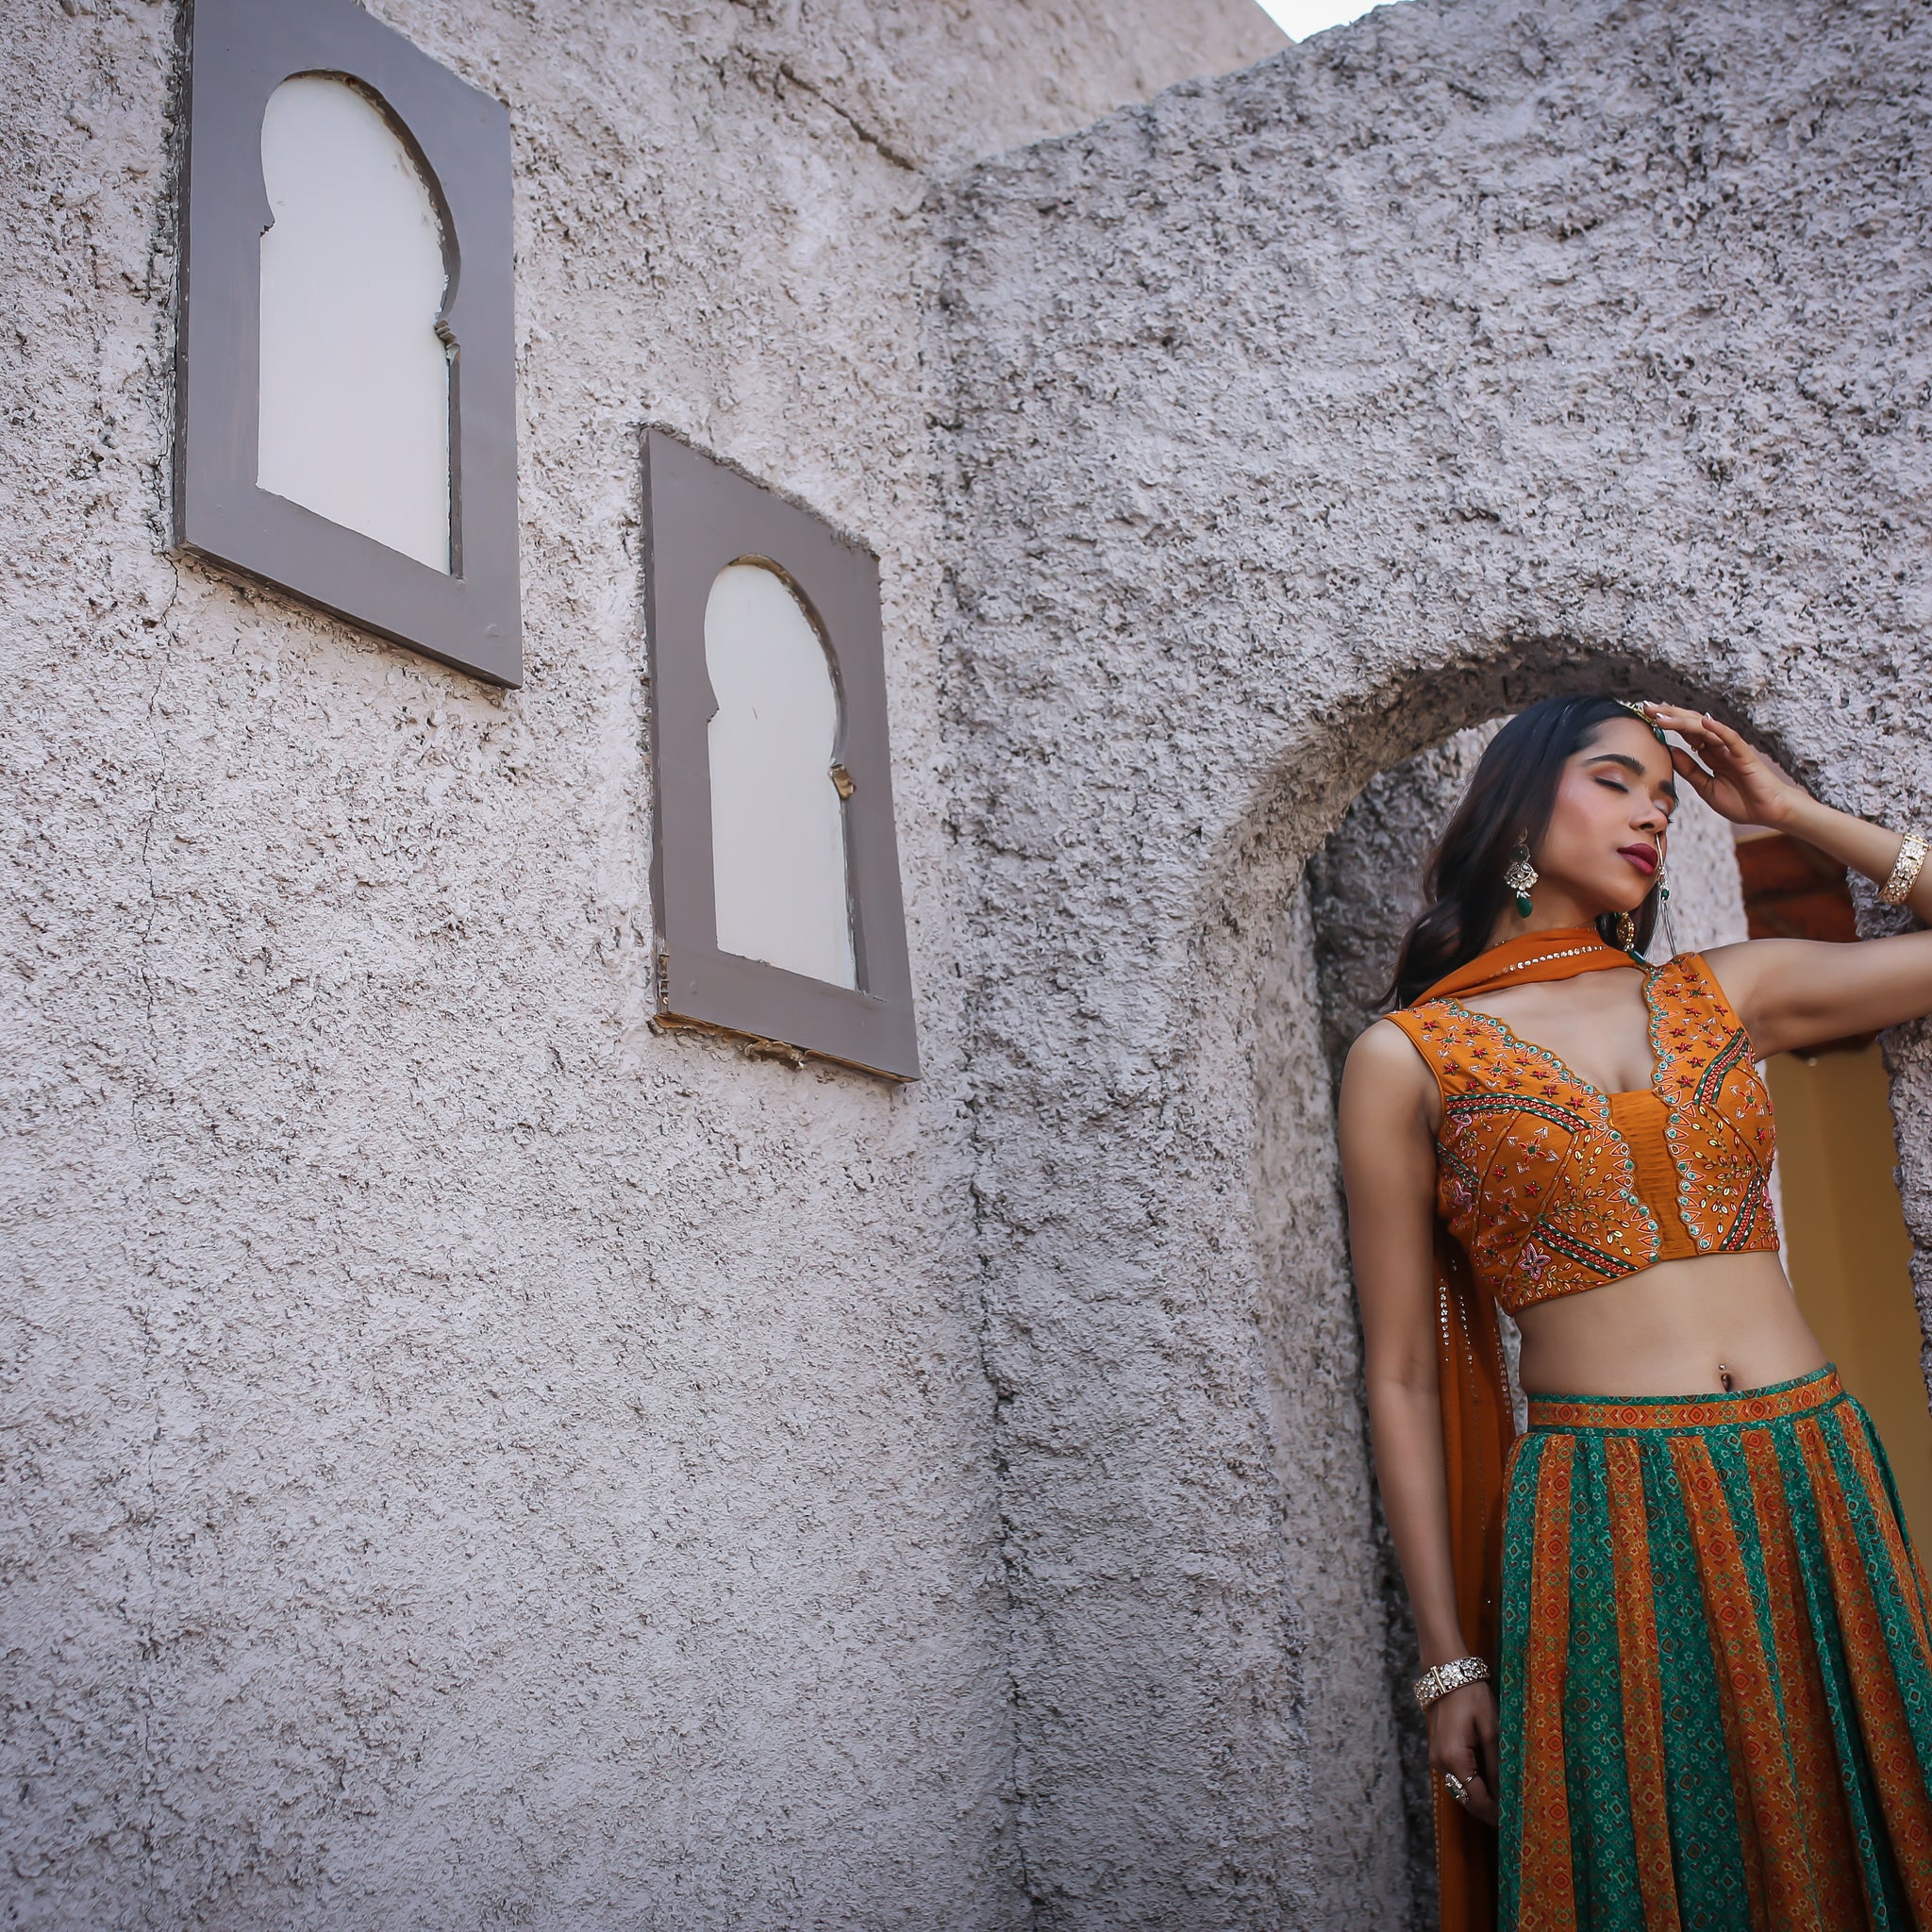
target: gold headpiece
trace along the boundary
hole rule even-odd
[[[1643,708],[1643,701],[1617,698],[1616,702],[1646,724],[1660,744],[1667,743],[1665,733],[1647,713]]]

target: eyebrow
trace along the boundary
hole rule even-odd
[[[1623,768],[1641,780],[1646,777],[1645,768],[1641,760],[1628,755],[1613,753],[1596,754],[1585,761],[1591,763],[1608,762]],[[1679,799],[1674,777],[1666,781],[1662,788],[1665,794],[1674,803]]]

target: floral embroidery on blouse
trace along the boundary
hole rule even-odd
[[[1391,1015],[1436,1071],[1444,1110],[1438,1140],[1439,1213],[1476,1273],[1508,1311],[1601,1285],[1651,1266],[1660,1251],[1659,1224],[1639,1191],[1631,1151],[1612,1121],[1609,1099],[1543,1049],[1518,1039],[1502,1021],[1442,998]],[[1677,1209],[1699,1252],[1773,1251],[1779,1245],[1768,1191],[1774,1140],[1769,1096],[1752,1060],[1747,1035],[1700,957],[1689,954],[1647,974],[1644,989],[1655,1060],[1654,1089],[1667,1108],[1666,1139],[1677,1176]]]
[[[1768,1189],[1775,1139],[1770,1097],[1752,1058],[1748,1037],[1702,959],[1692,954],[1671,962],[1652,974],[1652,1043],[1657,1061],[1655,1084],[1670,1111],[1666,1136],[1678,1171],[1679,1211],[1701,1250],[1742,1253],[1779,1246]]]

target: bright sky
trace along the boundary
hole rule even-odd
[[[1258,0],[1258,4],[1291,38],[1299,41],[1325,28],[1346,23],[1367,11],[1379,0]]]

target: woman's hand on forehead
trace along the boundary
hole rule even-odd
[[[1679,707],[1646,703],[1643,714],[1659,727],[1677,736],[1684,743],[1668,747],[1677,774],[1713,809],[1731,823],[1778,825],[1807,795],[1739,733],[1705,713]]]

